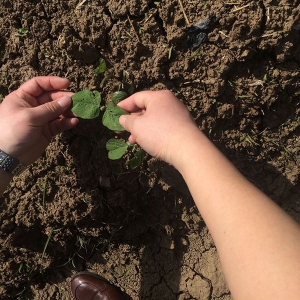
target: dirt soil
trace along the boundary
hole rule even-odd
[[[299,187],[300,153],[299,125],[300,99],[300,15],[299,2],[295,0],[286,1],[266,0],[225,2],[221,1],[182,1],[188,19],[186,20],[178,2],[170,0],[155,1],[71,0],[1,0],[0,9],[0,93],[3,98],[25,81],[37,75],[56,75],[70,78],[73,92],[84,89],[99,90],[105,102],[115,90],[171,89],[188,107],[199,126],[247,178],[266,193],[296,220],[300,221],[300,191]],[[117,134],[103,127],[100,117],[91,121],[82,121],[76,128],[57,137],[39,160],[13,181],[0,202],[0,299],[72,299],[69,287],[71,278],[77,271],[87,270],[101,275],[118,286],[128,295],[128,299],[231,299],[222,271],[215,245],[180,175],[170,166],[148,156],[142,167],[133,171],[126,166],[126,159],[111,161],[107,158],[106,141]],[[191,49],[184,29],[188,22],[194,24],[206,18],[214,13],[219,21],[211,27],[207,40],[197,49]],[[105,58],[108,68],[104,74],[94,74],[101,58]],[[18,36],[19,28],[27,28],[29,33]]]

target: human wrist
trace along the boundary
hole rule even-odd
[[[20,162],[20,160],[14,157],[13,157],[6,152],[4,150],[0,149],[0,169],[13,176],[16,175],[18,175],[23,172],[26,168],[26,166]]]
[[[12,174],[7,172],[3,169],[0,167],[0,181],[9,181],[15,176]]]
[[[173,157],[169,158],[171,163],[181,174],[184,173],[185,169],[190,167],[190,163],[194,160],[192,158],[194,157],[198,149],[200,150],[202,146],[203,141],[207,141],[207,138],[200,129],[196,126],[192,126],[192,127],[187,129],[185,133],[180,134],[180,140],[174,145],[176,145],[171,152],[172,152]]]
[[[6,154],[15,159],[17,159],[19,160],[22,153],[21,152],[18,148],[19,147],[14,146],[13,143],[9,142],[6,138],[6,140],[2,140],[0,137],[0,150],[4,151]]]
[[[9,128],[4,132],[7,134],[1,134],[0,139],[0,149],[9,155],[9,156],[19,160],[21,154],[20,147],[17,145],[16,144],[15,139],[16,133],[13,132],[9,130]]]

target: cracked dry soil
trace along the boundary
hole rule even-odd
[[[71,79],[71,90],[95,89],[100,91],[105,101],[119,85],[125,91],[133,85],[136,91],[147,89],[170,89],[186,104],[200,127],[215,143],[247,178],[266,193],[299,222],[300,218],[299,189],[299,128],[300,14],[298,1],[278,1],[274,0],[242,1],[237,5],[225,4],[221,1],[182,1],[190,24],[198,23],[214,12],[219,20],[210,33],[206,42],[200,46],[198,55],[191,59],[192,51],[187,45],[187,38],[183,30],[187,25],[178,2],[169,0],[156,1],[144,0],[117,1],[109,0],[45,0],[17,1],[0,0],[0,62],[1,66],[0,93],[4,96],[32,77],[38,75],[57,75]],[[69,287],[71,277],[76,271],[87,270],[100,274],[125,291],[130,299],[231,299],[213,241],[181,178],[173,168],[148,156],[140,170],[130,171],[124,161],[108,161],[104,143],[114,135],[102,127],[101,117],[91,121],[81,121],[77,128],[56,138],[46,152],[44,156],[13,182],[0,201],[0,299],[71,299]],[[101,57],[108,62],[108,78],[101,87],[103,75],[93,73]],[[19,28],[26,28],[30,31],[24,36],[15,36]]]

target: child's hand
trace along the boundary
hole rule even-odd
[[[120,102],[119,106],[131,114],[121,116],[119,122],[125,129],[131,133],[129,140],[130,143],[137,143],[146,151],[151,155],[172,164],[176,167],[177,162],[185,148],[186,139],[191,140],[195,132],[198,136],[200,132],[185,106],[169,91],[163,91],[146,91],[137,93]]]
[[[71,104],[70,96],[73,94],[62,90],[68,87],[70,83],[67,79],[56,77],[36,77],[25,83],[18,89],[7,96],[0,105],[0,149],[12,157],[17,159],[22,163],[26,165],[33,163],[42,153],[55,135],[73,127],[78,123],[78,119],[73,116],[70,111],[66,114]]]

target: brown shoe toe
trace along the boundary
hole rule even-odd
[[[72,278],[71,285],[71,289],[75,300],[125,300],[125,299],[119,290],[114,286],[109,283],[103,278],[97,275],[87,272],[79,272]]]

